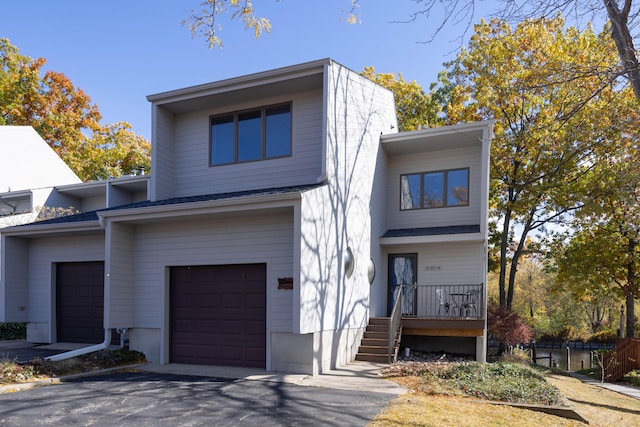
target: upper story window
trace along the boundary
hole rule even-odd
[[[265,107],[257,109],[214,116],[211,119],[211,165],[220,165],[245,162],[291,156],[291,104],[280,105]]]
[[[440,208],[438,207],[468,206],[469,202],[469,168],[458,169],[410,174],[401,176],[401,193],[400,204],[401,210]]]

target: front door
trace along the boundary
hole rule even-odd
[[[388,312],[390,316],[393,308],[393,307],[400,292],[402,292],[402,314],[410,316],[416,314],[417,254],[393,254],[389,255],[388,270]]]

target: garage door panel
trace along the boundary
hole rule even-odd
[[[62,342],[93,343],[101,342],[104,337],[103,321],[104,307],[104,263],[100,261],[92,262],[60,263],[56,264],[56,309],[57,341]]]
[[[171,271],[170,295],[171,313],[171,362],[181,363],[257,367],[265,368],[266,360],[266,265],[262,264],[242,265],[173,267]]]

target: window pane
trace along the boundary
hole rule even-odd
[[[291,122],[290,105],[277,107],[266,109],[266,158],[291,156]]]
[[[447,177],[447,206],[464,206],[468,205],[468,169],[457,170],[449,171]]]
[[[262,127],[261,110],[238,114],[238,162],[257,160],[262,159]]]
[[[420,185],[421,174],[415,174],[413,175],[409,175],[401,176],[401,209],[416,209],[420,208],[420,194],[421,190]]]
[[[212,119],[211,130],[212,145],[211,152],[211,163],[215,165],[221,164],[232,163],[235,161],[234,145],[234,128],[233,115],[229,115]]]
[[[424,174],[424,208],[442,207],[444,204],[444,172],[437,172],[435,173],[430,173]]]

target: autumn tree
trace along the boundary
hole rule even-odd
[[[610,49],[611,40],[604,34],[595,34],[591,29],[582,32],[573,27],[565,28],[564,20],[559,17],[552,20],[529,20],[512,29],[505,21],[495,20],[478,24],[467,48],[463,49],[449,66],[449,77],[455,85],[446,120],[451,123],[495,118],[491,160],[491,216],[500,226],[499,300],[501,306],[512,307],[519,260],[528,252],[528,237],[535,232],[542,234],[549,225],[564,222],[566,215],[581,206],[585,173],[616,138],[617,121],[621,120],[616,105],[618,82],[610,79],[609,70],[616,66],[617,59]]]
[[[424,128],[442,126],[445,114],[444,109],[448,103],[448,92],[450,85],[445,76],[441,75],[439,85],[433,84],[429,93],[425,92],[421,85],[414,80],[409,82],[404,79],[402,73],[395,74],[391,73],[376,73],[374,67],[368,66],[360,74],[393,92],[396,105],[396,112],[398,121],[399,131],[410,131]]]
[[[96,105],[91,103],[90,97],[83,91],[75,86],[64,74],[50,70],[43,74],[44,58],[34,59],[20,54],[17,47],[13,46],[7,39],[0,39],[0,125],[31,125],[38,133],[74,171],[82,180],[92,180],[127,174],[132,170],[150,169],[150,143],[132,132],[129,124],[124,122],[113,125],[100,125],[101,116]]]
[[[609,21],[608,38],[613,42],[608,47],[611,53],[616,55],[621,68],[614,71],[614,73],[626,76],[633,90],[637,103],[640,103],[640,66],[638,61],[632,29],[637,28],[640,10],[633,0],[551,0],[531,2],[525,2],[514,0],[503,0],[493,6],[490,17],[508,21],[514,24],[530,19],[546,18],[551,19],[559,13],[572,17],[575,22]],[[415,22],[435,16],[443,16],[443,18],[429,26],[431,33],[425,35],[427,41],[433,41],[436,36],[451,26],[458,26],[458,36],[462,40],[475,21],[476,15],[481,8],[482,0],[443,0],[436,2],[429,0],[415,0],[416,10],[404,22]]]
[[[590,300],[599,297],[607,297],[614,293],[621,295],[625,302],[626,312],[626,337],[633,337],[635,328],[635,301],[640,295],[640,168],[635,160],[639,154],[638,135],[633,132],[619,135],[623,143],[618,151],[610,152],[606,158],[600,160],[600,167],[594,170],[591,190],[584,206],[577,214],[573,226],[575,232],[570,235],[566,244],[559,244],[557,250],[558,278],[579,298]],[[635,124],[636,130],[640,122],[638,115],[630,114],[626,118]],[[628,98],[634,97],[629,93]]]

